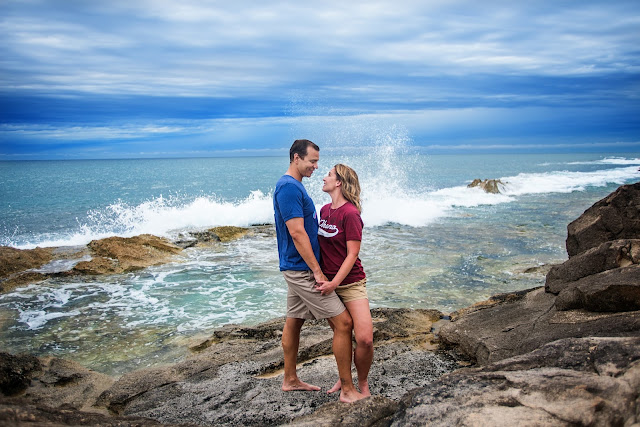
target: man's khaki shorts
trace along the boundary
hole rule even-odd
[[[335,291],[342,301],[343,303],[363,299],[368,299],[368,296],[366,288],[366,278],[361,280],[353,283],[338,286]]]
[[[287,317],[303,319],[325,319],[334,317],[342,313],[346,308],[335,292],[324,296],[315,288],[316,282],[312,271],[299,271],[287,270],[282,272],[285,279],[288,285],[287,308]]]

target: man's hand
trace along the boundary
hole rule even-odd
[[[314,279],[315,279],[317,283],[324,282],[328,281],[328,279],[325,275],[321,270],[318,271],[313,273],[314,275]]]
[[[337,288],[339,284],[332,281],[325,280],[323,281],[317,281],[316,289],[320,291],[323,296],[326,295],[330,294],[332,292]]]

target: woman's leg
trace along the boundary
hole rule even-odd
[[[354,361],[358,376],[358,384],[361,393],[366,396],[370,396],[370,392],[368,384],[368,375],[373,359],[373,327],[368,298],[347,302],[346,301],[345,305],[353,320],[356,343],[356,347],[354,353]],[[327,393],[332,393],[341,389],[341,383],[339,379]]]
[[[345,304],[352,317],[353,321],[356,343],[356,348],[354,352],[354,361],[358,376],[358,383],[361,393],[366,396],[370,396],[368,381],[368,376],[373,358],[373,327],[368,298],[347,302]]]

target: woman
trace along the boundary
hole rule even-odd
[[[348,166],[337,163],[323,180],[324,184],[322,190],[331,196],[331,203],[322,207],[320,213],[319,238],[321,253],[321,268],[330,281],[318,282],[318,288],[323,295],[335,291],[344,303],[353,320],[356,343],[354,354],[354,360],[358,376],[359,391],[365,396],[369,396],[368,375],[373,359],[373,327],[366,287],[366,276],[358,257],[361,244],[363,224],[361,217],[360,186],[356,172]],[[328,392],[331,393],[341,389],[341,384],[339,380]]]

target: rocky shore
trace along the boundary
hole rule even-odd
[[[192,344],[190,357],[173,365],[135,371],[116,378],[93,372],[69,360],[0,353],[0,425],[101,425],[124,426],[184,425],[305,425],[314,426],[459,425],[611,425],[632,426],[640,423],[640,183],[623,186],[596,204],[568,226],[567,245],[569,260],[550,269],[543,287],[500,295],[451,314],[426,309],[373,309],[375,358],[370,377],[373,396],[353,404],[337,403],[337,397],[323,392],[282,392],[280,336],[284,319],[276,319],[254,327],[228,326],[212,331],[210,338]],[[42,267],[64,259],[54,250],[21,251],[1,249],[0,286],[5,290],[50,274],[103,274],[141,268],[179,256],[181,249],[208,239],[222,239],[214,230],[203,236],[188,236],[175,243],[149,236],[122,240],[99,241],[75,252],[63,254],[73,267],[60,272]],[[331,331],[325,322],[309,322],[302,330],[299,374],[304,380],[328,388],[335,380],[335,363],[331,355]],[[243,234],[246,229],[228,230]]]

